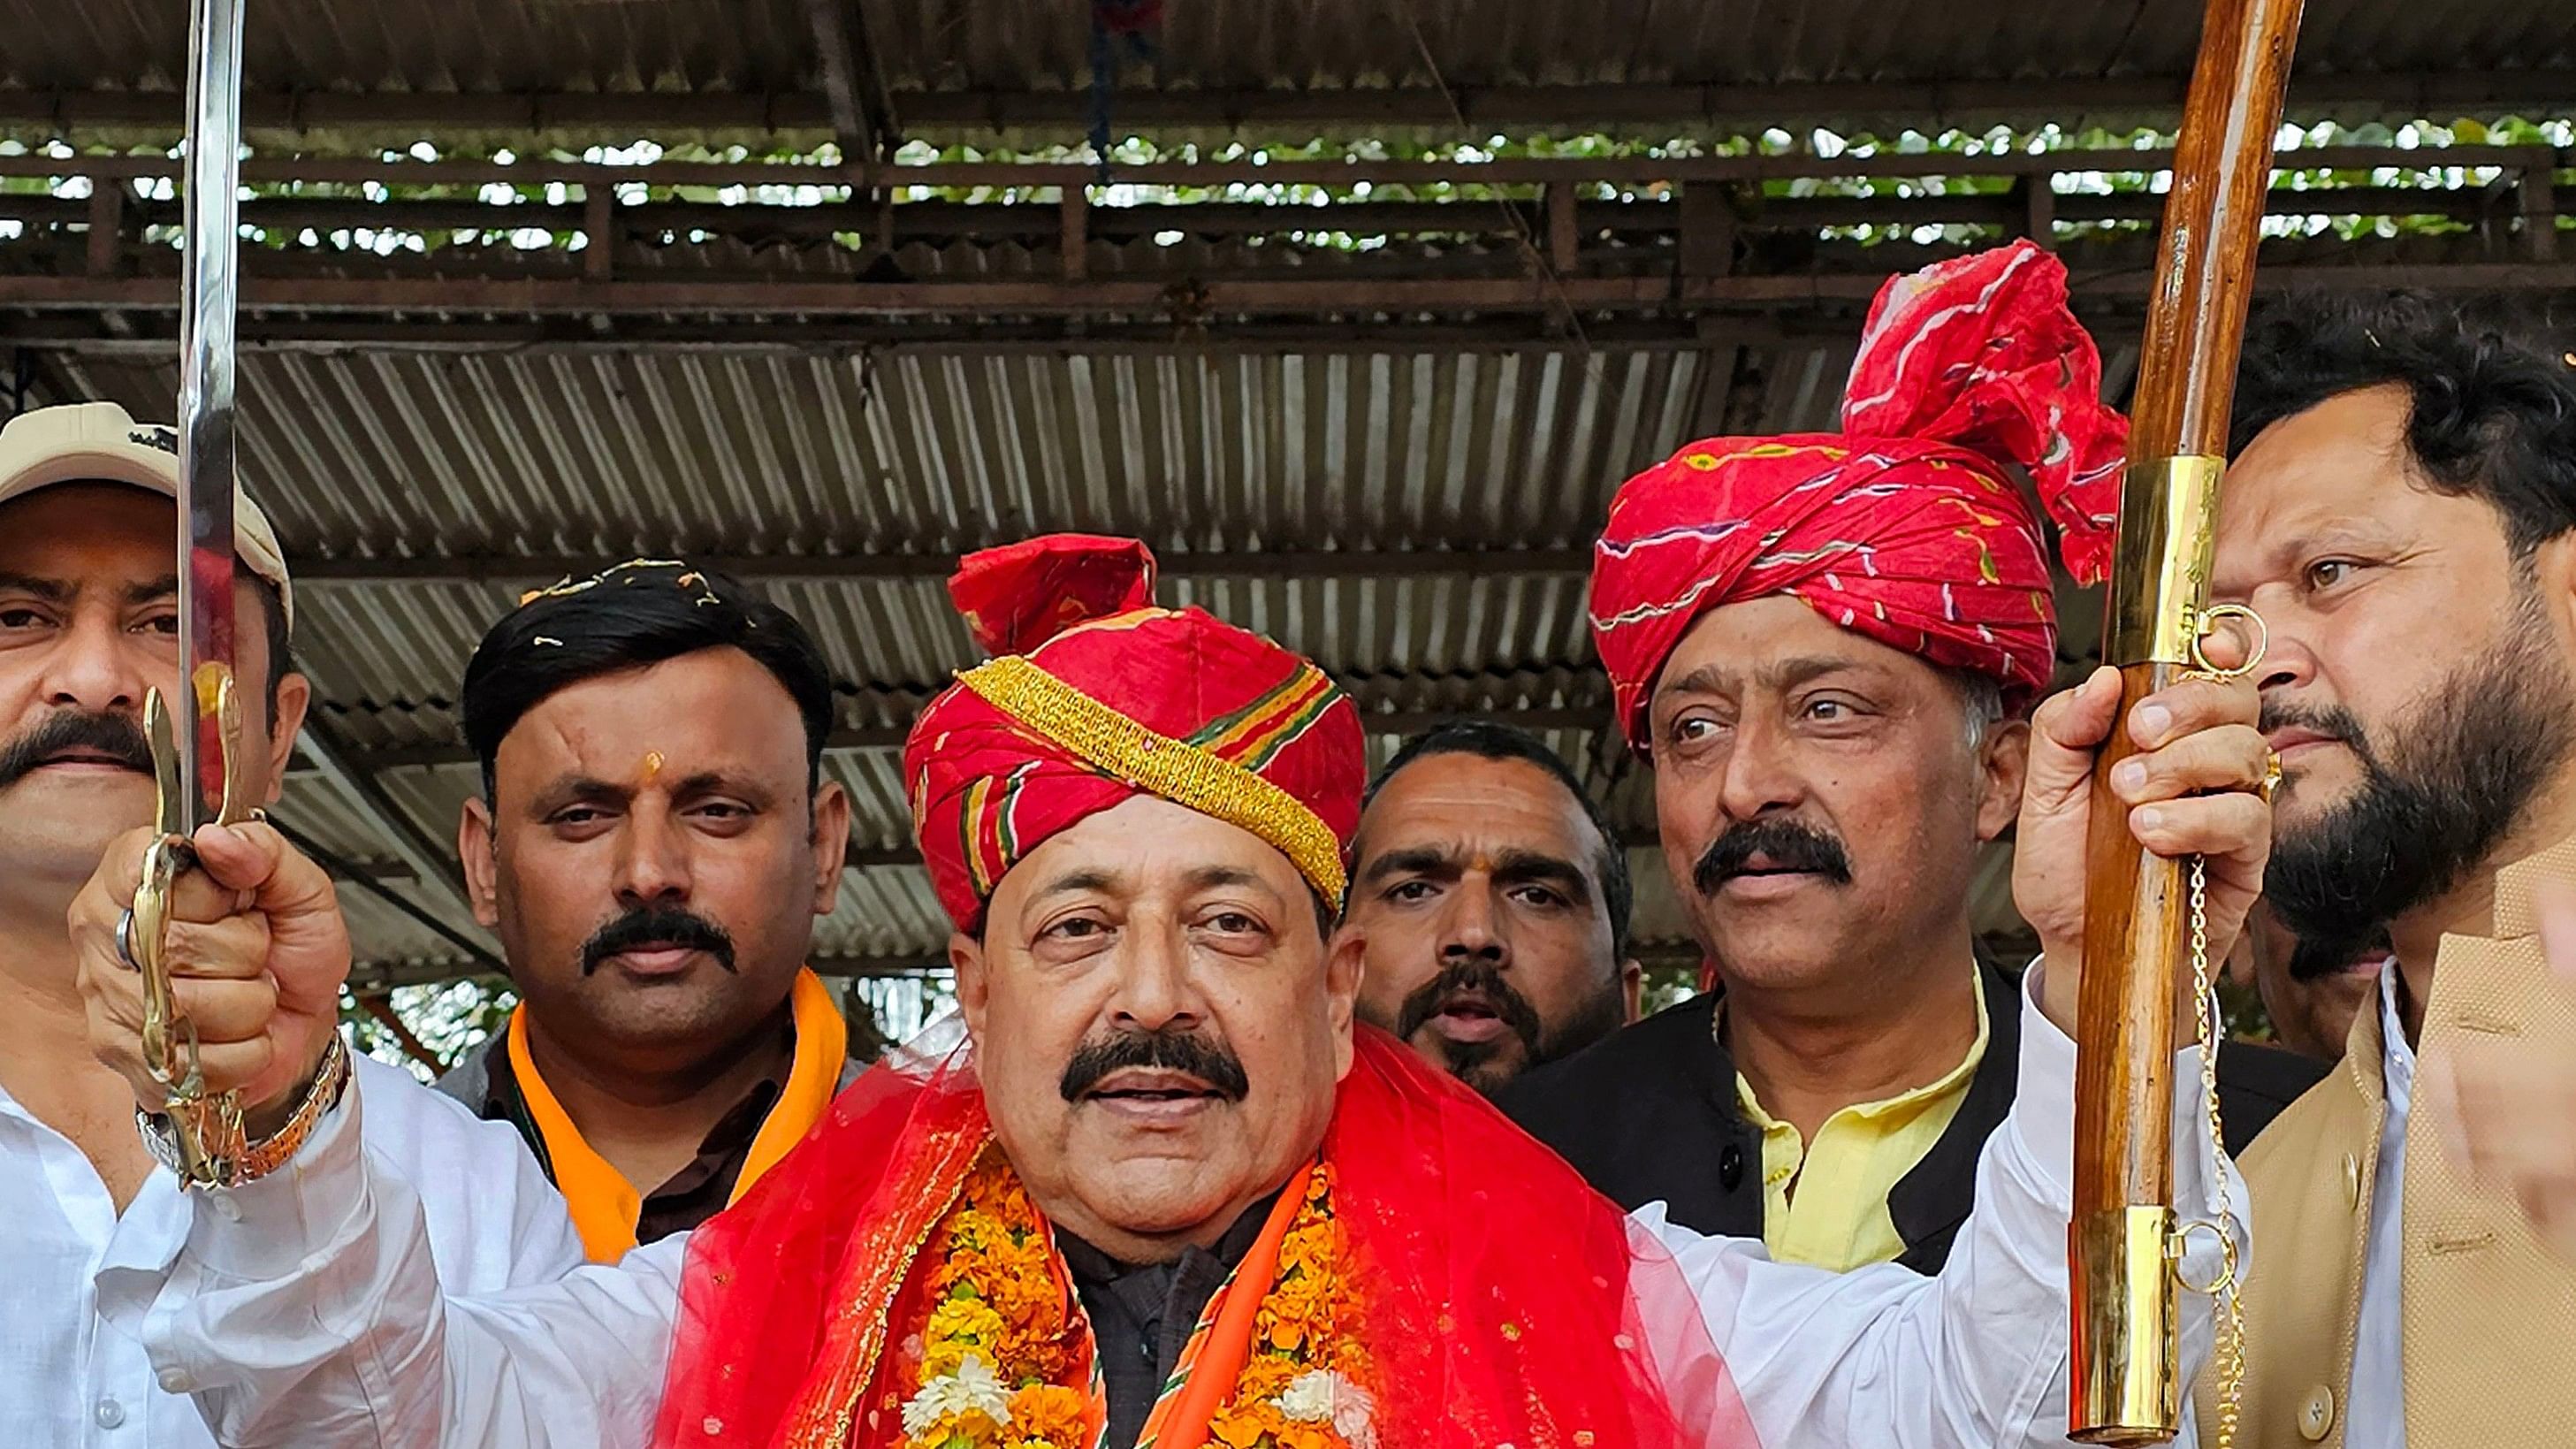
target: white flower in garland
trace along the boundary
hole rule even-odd
[[[1335,1433],[1354,1449],[1375,1449],[1373,1399],[1365,1390],[1338,1373],[1328,1370],[1310,1370],[1290,1382],[1273,1402],[1283,1417],[1295,1422],[1329,1423]]]
[[[927,1380],[901,1410],[906,1435],[919,1439],[941,1424],[960,1425],[975,1415],[986,1419],[997,1431],[1010,1423],[1009,1394],[993,1367],[981,1355],[967,1354],[952,1372]]]

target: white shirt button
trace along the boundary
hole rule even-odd
[[[94,1407],[94,1420],[98,1427],[104,1430],[114,1430],[121,1427],[126,1421],[126,1411],[118,1400],[112,1397],[102,1397]]]
[[[186,1394],[192,1391],[195,1386],[191,1377],[181,1369],[164,1369],[159,1375],[158,1382],[165,1391],[174,1394]]]

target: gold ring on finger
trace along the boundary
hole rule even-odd
[[[2267,806],[2272,803],[2284,776],[2284,769],[2280,755],[2277,751],[2267,749],[2263,774],[2255,789]]]

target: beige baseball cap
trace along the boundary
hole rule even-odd
[[[117,403],[100,401],[43,407],[22,413],[0,427],[0,504],[66,481],[106,481],[124,483],[176,499],[179,489],[178,436],[170,424],[138,423]],[[235,523],[237,556],[252,574],[277,588],[286,622],[292,629],[294,608],[290,576],[272,525],[252,498],[237,486]]]

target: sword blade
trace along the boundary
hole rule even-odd
[[[235,571],[235,316],[238,280],[238,176],[242,0],[193,0],[184,212],[179,528],[182,687],[176,710],[182,741],[180,779],[189,827],[215,817],[226,775],[226,747],[216,702],[237,658]]]

